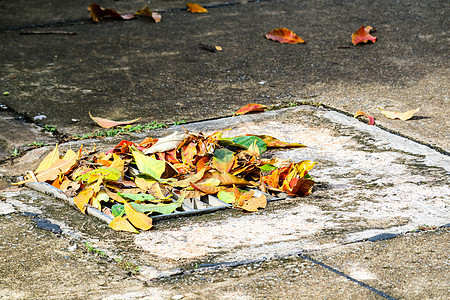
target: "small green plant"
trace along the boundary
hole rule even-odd
[[[85,246],[88,252],[90,252],[103,257],[104,256],[106,256],[106,253],[104,251],[94,248],[88,241],[87,243],[86,241]]]
[[[115,258],[115,260],[118,266],[122,269],[126,271],[132,273],[130,274],[136,275],[139,271],[139,266],[126,260],[122,258]]]
[[[419,226],[418,227],[415,231],[417,232],[420,231],[427,231],[436,230],[437,228],[436,226],[424,225],[426,224]]]
[[[37,148],[43,147],[46,146],[50,145],[43,142],[32,142],[34,143],[27,144],[27,146],[31,146]]]
[[[11,153],[12,158],[13,157],[16,157],[20,155],[20,152],[17,147],[14,147],[14,149]]]
[[[56,132],[56,127],[51,125],[44,125],[44,129],[49,132],[53,133]]]
[[[121,126],[121,127],[111,129],[107,131],[98,131],[82,135],[76,135],[72,136],[72,139],[84,139],[104,137],[110,137],[119,135],[124,134],[129,134],[135,132],[139,132],[147,130],[151,130],[161,128],[167,127],[166,125],[153,121],[154,122],[144,124],[132,125]]]
[[[177,121],[173,122],[173,125],[177,125],[184,124],[187,122],[184,120],[180,120],[182,121]]]

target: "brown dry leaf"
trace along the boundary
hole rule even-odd
[[[118,216],[117,215],[109,224],[109,226],[113,229],[117,231],[124,231],[134,233],[139,233],[127,220],[122,217]]]
[[[288,43],[292,44],[299,43],[305,43],[305,41],[296,34],[290,30],[286,28],[279,28],[273,30],[264,36],[268,39],[269,39],[280,42],[281,43]]]
[[[152,17],[155,22],[158,23],[160,22],[162,17],[159,13],[153,12],[150,10],[148,6],[146,6],[143,8],[138,10],[135,14],[136,15]]]
[[[90,16],[94,22],[98,23],[101,20],[103,20],[103,17],[107,16],[119,18],[126,20],[131,19],[136,17],[132,14],[129,14],[121,15],[114,10],[112,9],[106,9],[97,4],[90,4],[88,8],[90,12]]]
[[[127,201],[124,199],[119,195],[118,194],[111,191],[107,188],[106,187],[104,188],[107,195],[112,199],[120,203],[124,203]]]
[[[89,111],[89,114],[90,118],[94,121],[100,126],[104,128],[111,128],[120,125],[124,125],[131,124],[141,119],[141,118],[134,119],[134,120],[118,122],[103,118],[99,117],[93,117]]]
[[[130,221],[132,225],[139,229],[146,230],[150,229],[153,225],[152,224],[152,219],[145,214],[137,211],[127,202],[125,202],[124,205],[125,212],[129,221]]]
[[[224,187],[220,187],[208,185],[198,184],[191,183],[191,186],[196,189],[206,194],[215,194],[226,188]]]
[[[227,186],[236,185],[238,186],[247,185],[247,186],[252,185],[246,180],[238,177],[228,173],[223,173],[211,171],[212,172],[209,172],[205,173],[204,179],[214,178],[219,180],[223,186]]]
[[[414,114],[420,110],[421,109],[415,109],[404,112],[403,113],[394,111],[387,111],[381,108],[377,108],[380,109],[383,114],[388,118],[393,119],[397,119],[397,118],[403,121],[405,121],[411,119],[414,115]]]
[[[207,9],[206,9],[199,5],[195,3],[186,3],[186,6],[189,8],[187,9],[189,12],[196,13],[204,13],[208,12]]]

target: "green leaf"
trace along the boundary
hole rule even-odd
[[[120,217],[124,215],[125,213],[124,205],[122,204],[114,204],[111,208],[111,213],[112,213],[114,217]]]
[[[221,146],[232,147],[233,147],[245,150],[248,148],[244,146],[233,142],[233,141],[230,140],[230,138],[220,138],[218,141]]]
[[[109,181],[115,181],[119,180],[121,176],[121,172],[118,170],[114,168],[103,167],[93,170],[92,170],[76,178],[76,180],[80,180],[84,182],[85,183],[89,184],[97,180],[98,178],[103,177],[104,180]]]
[[[255,136],[236,136],[238,137],[229,138],[229,140],[235,143],[244,146],[247,150],[255,141],[256,139],[256,144],[262,153],[266,151],[267,151],[267,146],[265,142],[260,138]]]
[[[227,192],[223,190],[219,192],[217,196],[219,199],[227,203],[232,204],[234,203],[236,198],[234,192]]]
[[[122,193],[118,192],[117,194],[122,197],[125,198],[127,198],[136,201],[142,202],[155,200],[155,198],[153,195],[147,194],[138,194],[126,193]]]
[[[179,198],[176,202],[168,204],[141,204],[133,202],[130,202],[131,205],[136,211],[146,213],[150,212],[154,212],[164,214],[169,214],[176,210],[177,208],[181,206],[184,200],[184,195]]]
[[[228,173],[232,168],[234,164],[235,159],[234,154],[235,153],[227,149],[216,149],[213,156],[212,163],[218,171],[225,173]]]
[[[148,174],[151,177],[157,180],[160,180],[161,176],[164,173],[165,169],[165,162],[151,157],[147,156],[140,151],[133,147],[132,146],[131,150],[137,166],[140,172]]]
[[[261,171],[266,172],[270,172],[278,168],[270,164],[266,164],[264,165],[259,167]]]

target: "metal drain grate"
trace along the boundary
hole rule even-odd
[[[184,200],[182,206],[178,208],[173,212],[169,214],[153,214],[149,216],[154,220],[159,220],[194,215],[209,213],[225,209],[232,208],[232,205],[223,201],[212,195],[208,195],[195,198],[188,198]],[[47,183],[41,182],[35,182],[33,183],[27,183],[26,186],[32,189],[46,194],[63,201],[72,206],[76,207],[73,198],[68,196],[61,190]],[[113,218],[92,207],[87,207],[86,214],[96,217],[109,224],[113,219]],[[266,195],[267,201],[270,202],[286,199],[282,197],[275,197],[259,190],[255,190],[255,196],[258,197],[262,194]],[[174,202],[179,198],[175,193],[172,200]]]

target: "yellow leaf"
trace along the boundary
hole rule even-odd
[[[120,171],[123,179],[124,175],[124,168],[125,164],[123,160],[118,155],[114,153],[113,156],[114,159],[111,165],[110,164],[110,168],[114,168]]]
[[[122,217],[118,216],[117,215],[109,224],[109,226],[113,229],[117,231],[125,231],[135,233],[139,233],[127,220]]]
[[[391,111],[386,111],[383,109],[379,108],[384,115],[388,118],[392,119],[396,119],[397,118],[403,121],[405,121],[411,119],[415,113],[419,111],[421,109],[416,109],[407,111],[402,113],[401,112]]]
[[[125,212],[127,216],[129,221],[136,227],[143,230],[147,230],[151,228],[152,226],[152,219],[145,214],[137,211],[127,202],[124,205]]]
[[[94,194],[94,190],[91,185],[82,191],[75,197],[73,198],[74,200],[75,205],[77,206],[82,213],[85,213],[87,205]]]
[[[53,151],[46,155],[46,156],[41,162],[38,167],[35,171],[36,173],[47,169],[56,161],[60,159],[59,156],[58,144],[57,144],[54,149]]]
[[[79,157],[78,155],[73,156],[74,151],[69,150],[65,157],[70,158],[70,160],[59,159],[55,161],[48,169],[37,172],[35,176],[38,182],[53,181],[61,174],[65,174],[69,172],[76,164]],[[32,178],[13,184],[14,185],[19,185],[35,181],[34,178]],[[81,154],[81,148],[79,152]]]

